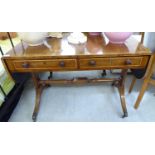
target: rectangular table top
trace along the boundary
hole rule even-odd
[[[51,44],[51,49],[44,45],[44,44],[37,46],[29,46],[25,43],[23,43],[24,47],[24,49],[22,45],[22,44],[17,45],[14,50],[9,51],[4,57],[7,57],[7,59],[21,58],[31,58],[35,59],[40,58],[47,58],[51,57],[58,58],[64,58],[62,57],[69,58],[78,56],[81,57],[87,57],[91,56],[100,57],[107,57],[112,56],[114,57],[121,56],[150,55],[151,55],[151,51],[140,43],[133,37],[132,36],[128,39],[126,40],[124,44],[114,44],[110,43],[107,39],[102,36],[96,36],[98,37],[91,36],[87,36],[87,42],[84,44],[77,45],[68,43],[67,36],[65,36],[61,39],[55,38],[47,38],[47,42],[50,46]]]

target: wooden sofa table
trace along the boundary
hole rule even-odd
[[[37,117],[41,96],[42,90],[47,86],[54,84],[71,84],[75,83],[82,84],[86,83],[105,82],[112,82],[112,84],[118,87],[119,92],[121,101],[121,105],[123,110],[123,117],[127,117],[128,115],[125,100],[125,90],[124,86],[125,78],[128,69],[135,69],[144,68],[148,65],[151,55],[150,50],[146,48],[141,44],[133,38],[131,37],[123,44],[117,44],[115,45],[110,43],[105,39],[101,36],[96,37],[92,37],[88,36],[87,43],[79,45],[68,44],[66,37],[60,39],[52,38],[48,38],[47,42],[51,45],[50,49],[44,45],[33,47],[28,46],[24,43],[22,43],[17,46],[2,57],[3,62],[9,72],[27,72],[32,73],[32,76],[36,91],[36,99],[34,111],[32,117],[35,122]],[[52,72],[61,71],[73,71],[96,70],[110,70],[112,69],[122,69],[122,72],[119,78],[98,78],[88,79],[87,77],[81,78],[75,78],[70,80],[64,79],[55,80],[51,78],[46,80],[41,80],[38,75],[38,73],[43,72],[51,72],[51,76],[52,78]]]

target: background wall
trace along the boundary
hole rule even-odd
[[[149,48],[150,48],[152,52],[155,52],[155,32],[146,32],[145,34],[144,41],[144,45]],[[152,77],[154,80],[155,78],[155,64],[154,66],[154,73]]]
[[[155,32],[146,32],[145,34],[144,41],[144,45],[149,48],[150,48],[152,52],[155,52]]]

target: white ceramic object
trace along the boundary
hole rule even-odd
[[[47,36],[48,38],[48,32],[17,32],[18,35],[20,39],[21,39],[29,45],[32,46],[37,46],[43,44],[46,39]]]
[[[63,37],[63,33],[61,32],[48,32],[48,35],[51,37],[58,38],[62,38]]]
[[[68,39],[68,42],[74,44],[82,44],[86,42],[87,40],[87,38],[83,33],[79,32],[74,32],[70,34],[67,39]]]

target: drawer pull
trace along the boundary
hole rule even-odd
[[[89,61],[89,63],[90,66],[95,66],[96,64],[97,63],[93,60]]]
[[[65,67],[65,63],[66,62],[62,61],[60,62],[59,63],[60,68],[61,67]]]
[[[128,58],[125,62],[125,65],[131,65],[132,63],[133,62],[129,59]]]
[[[23,63],[22,66],[24,68],[29,68],[29,64],[27,63]]]

